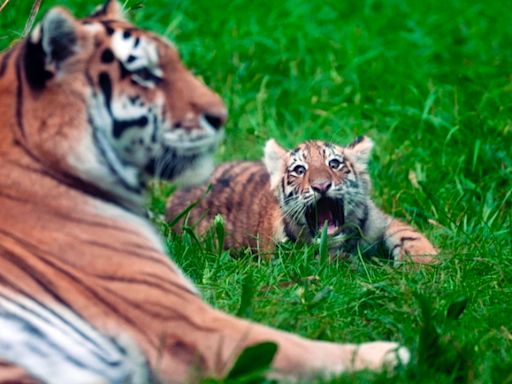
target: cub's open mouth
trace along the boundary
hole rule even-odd
[[[344,222],[343,199],[334,199],[326,197],[322,197],[313,204],[308,207],[305,212],[305,217],[311,234],[315,235],[322,230],[324,223],[327,222],[327,235],[335,235],[340,232]]]

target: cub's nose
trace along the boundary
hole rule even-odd
[[[204,118],[209,125],[216,130],[220,130],[225,124],[227,120],[228,115],[226,109],[219,109],[215,110],[212,110],[205,112],[202,114]]]
[[[312,184],[311,186],[314,191],[322,195],[326,194],[331,187],[332,183],[329,181],[320,181],[322,182],[317,182]]]

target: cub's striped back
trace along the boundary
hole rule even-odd
[[[265,251],[271,250],[275,241],[281,241],[283,236],[282,219],[277,199],[270,190],[269,175],[263,163],[246,161],[225,163],[216,169],[208,182],[198,187],[186,188],[175,192],[168,201],[167,208],[167,217],[169,221],[176,217],[192,204],[196,204],[187,216],[189,225],[193,225],[199,233],[203,234],[207,231],[216,215],[221,215],[224,219],[224,228],[226,232],[225,245],[228,248],[248,247]],[[184,223],[185,217],[176,226],[177,231]]]

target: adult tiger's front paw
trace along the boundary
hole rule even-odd
[[[367,369],[379,371],[394,369],[401,364],[404,365],[408,364],[410,360],[410,353],[407,348],[397,343],[393,342],[376,341],[361,344],[354,352],[352,370],[358,370]]]

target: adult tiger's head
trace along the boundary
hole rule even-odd
[[[310,239],[318,235],[326,222],[327,224],[327,234],[333,237],[344,237],[343,231],[345,222],[355,222],[348,219],[359,216],[359,211],[365,207],[370,194],[371,183],[367,170],[367,166],[373,143],[369,138],[362,136],[346,147],[322,141],[306,141],[290,151],[286,151],[273,140],[269,140],[265,146],[264,163],[270,175],[271,187],[279,200],[288,229],[295,236]]]
[[[220,98],[184,67],[174,46],[161,37],[137,28],[124,20],[120,5],[115,1],[108,1],[90,16],[79,20],[62,8],[52,8],[29,36],[0,57],[0,89],[1,107],[0,151],[5,153],[14,142],[51,173],[68,181],[83,183],[109,195],[121,204],[132,206],[140,204],[145,180],[152,176],[175,180],[187,184],[200,182],[207,177],[213,168],[212,155],[223,134],[223,126],[227,117],[226,109]]]

